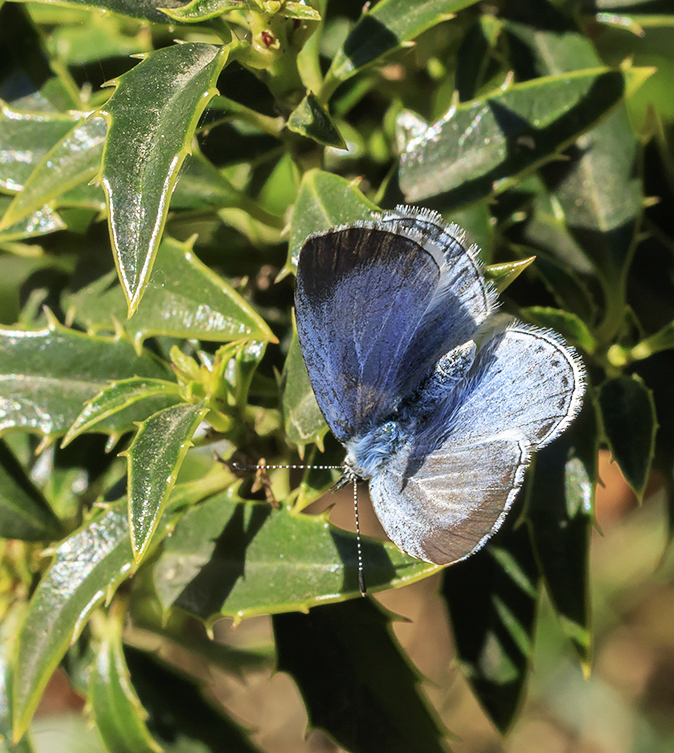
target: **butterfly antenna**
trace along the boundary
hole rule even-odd
[[[353,483],[353,488],[354,510],[356,534],[357,555],[358,567],[358,580],[361,596],[366,597],[366,588],[364,576],[360,527],[358,507],[357,488],[357,480],[354,476]]]
[[[324,470],[335,469],[339,470],[343,467],[339,465],[306,465],[302,464],[274,465],[265,463],[255,464],[244,464],[237,462],[230,462],[229,465],[236,470],[247,471],[251,471],[273,469],[311,469]]]

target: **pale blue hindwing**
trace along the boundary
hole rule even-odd
[[[549,443],[564,430],[580,410],[585,383],[583,367],[577,355],[553,332],[524,325],[515,325],[499,333],[481,349],[466,376],[457,382],[435,373],[414,401],[401,411],[399,444],[396,451],[380,466],[370,481],[372,503],[385,531],[402,550],[418,558],[441,564],[461,560],[480,548],[501,525],[520,488],[533,451]],[[436,408],[430,411],[429,393]],[[444,382],[445,394],[440,394]]]
[[[468,248],[458,226],[445,226],[436,213],[400,208],[394,212],[375,217],[373,221],[335,228],[308,238],[299,256],[295,300],[298,335],[309,376],[320,407],[332,431],[342,443],[378,425],[394,412],[401,401],[413,392],[443,354],[473,337],[495,307],[495,295],[483,277],[475,252]]]

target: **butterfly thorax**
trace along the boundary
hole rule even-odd
[[[359,478],[368,479],[375,475],[377,471],[391,456],[400,442],[401,436],[400,426],[396,420],[390,420],[354,437],[346,442],[347,455],[344,462],[345,473],[350,473]]]

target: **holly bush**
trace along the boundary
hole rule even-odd
[[[458,657],[479,702],[503,732],[515,720],[527,678],[539,605],[545,591],[578,662],[589,668],[593,647],[588,598],[588,553],[599,449],[607,447],[639,499],[654,469],[670,480],[674,455],[674,409],[670,380],[674,339],[674,181],[671,8],[657,0],[572,0],[478,3],[473,0],[380,0],[363,8],[357,0],[77,0],[18,3],[0,1],[0,432],[0,612],[0,748],[25,753],[34,749],[28,725],[51,675],[59,666],[82,697],[106,751],[260,750],[248,730],[210,697],[204,675],[178,668],[171,651],[233,676],[273,666],[294,678],[311,722],[349,751],[440,751],[449,735],[392,631],[392,617],[371,595],[435,576],[451,617]],[[310,234],[400,203],[432,207],[467,230],[511,315],[559,331],[585,359],[590,381],[583,411],[569,431],[539,454],[506,526],[481,553],[449,569],[418,561],[377,538],[362,541],[368,599],[359,596],[355,536],[307,509],[336,483],[338,470],[272,468],[252,479],[231,462],[339,466],[344,451],[329,433],[309,385],[292,321],[293,275],[302,241]],[[212,640],[211,627],[223,616],[236,624],[255,615],[272,615],[274,645],[243,649]]]

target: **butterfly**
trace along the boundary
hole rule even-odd
[[[467,246],[464,232],[456,225],[446,225],[440,215],[428,210],[400,206],[364,221],[336,227],[308,236],[299,255],[295,296],[296,321],[300,346],[317,402],[332,432],[347,449],[343,469],[347,479],[368,479],[373,507],[387,535],[403,552],[428,562],[446,564],[462,560],[481,548],[502,524],[521,487],[533,453],[561,435],[581,409],[586,374],[578,354],[553,331],[513,321],[506,326],[499,324],[497,293],[485,277],[475,246]]]

